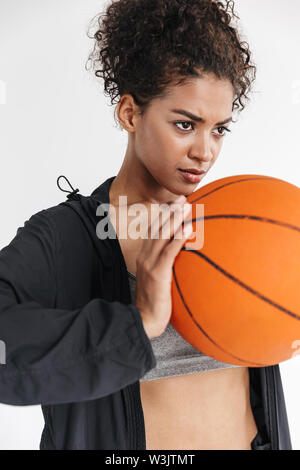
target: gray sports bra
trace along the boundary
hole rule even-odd
[[[161,335],[150,340],[157,363],[156,367],[147,372],[139,381],[151,380],[200,372],[206,372],[212,370],[229,368],[241,366],[221,362],[203,354],[182,338],[169,322],[167,327]],[[135,303],[135,297],[136,277],[127,270],[131,293],[132,303]]]

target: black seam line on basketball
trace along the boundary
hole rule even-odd
[[[177,290],[186,310],[190,316],[192,320],[201,331],[211,343],[213,343],[217,348],[221,350],[229,356],[238,360],[243,363],[247,364],[251,364],[254,366],[266,366],[266,364],[256,363],[257,362],[246,361],[240,357],[236,356],[231,353],[227,351],[214,341],[208,334],[201,326],[194,317],[192,313],[186,303],[177,280],[177,277],[175,272],[174,265],[172,269],[173,271],[173,275],[177,289]]]
[[[270,223],[287,228],[300,232],[300,227],[294,226],[294,225],[279,221],[275,219],[271,219],[266,217],[247,215],[248,214],[220,214],[216,215],[211,215],[200,217],[189,219],[187,219],[182,223],[195,222],[199,220],[222,219],[247,219],[254,220],[262,222]]]
[[[245,289],[253,294],[257,297],[269,304],[275,307],[279,310],[288,315],[300,321],[300,316],[281,306],[244,283],[240,280],[222,268],[202,253],[192,249],[187,249],[183,247],[180,251],[184,251],[192,253],[197,255],[204,259],[216,269],[229,278]]]
[[[253,178],[246,178],[231,182],[225,183],[222,185],[215,188],[207,193],[200,196],[194,200],[188,202],[192,204],[213,193],[220,190],[225,187],[228,186],[246,181],[265,180],[273,180],[276,178],[268,177],[262,177],[260,178],[257,177]]]

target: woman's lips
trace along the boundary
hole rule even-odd
[[[188,182],[193,183],[199,183],[205,174],[206,173],[203,173],[199,175],[191,173],[186,171],[180,170],[178,170],[182,175],[184,179]]]

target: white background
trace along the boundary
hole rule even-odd
[[[116,127],[113,118],[114,109],[103,93],[102,83],[83,67],[94,42],[85,34],[90,20],[104,8],[105,2],[98,0],[0,0],[0,156],[1,160],[0,183],[1,217],[0,248],[6,246],[15,235],[18,227],[34,213],[62,202],[66,195],[57,188],[56,181],[60,174],[66,175],[75,189],[79,188],[81,194],[88,195],[107,178],[117,174],[125,154],[127,135]],[[201,185],[222,177],[238,174],[262,174],[280,178],[300,186],[300,154],[299,150],[300,100],[299,26],[300,8],[299,0],[236,0],[236,10],[241,19],[240,25],[251,48],[258,70],[255,92],[251,97],[251,104],[242,113],[230,136],[226,138],[222,154]],[[20,407],[0,404],[0,449],[38,449],[44,423],[40,405]],[[280,364],[293,448],[300,450],[300,356]],[[61,179],[61,185],[69,191],[66,181]]]

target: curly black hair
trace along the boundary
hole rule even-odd
[[[228,79],[232,83],[235,94],[232,110],[242,111],[245,107],[243,99],[250,100],[247,96],[256,77],[256,67],[252,62],[248,43],[242,40],[237,27],[232,25],[234,18],[240,19],[235,13],[233,0],[218,1],[212,0],[113,0],[107,6],[105,12],[94,17],[97,21],[96,32],[90,38],[94,39],[94,47],[88,58],[87,63],[91,62],[96,76],[104,79],[104,94],[111,97],[111,105],[115,104],[114,100],[124,94],[131,94],[143,114],[153,98],[162,98],[168,94],[168,86],[186,83],[190,78],[201,77],[200,73],[213,73],[218,79]]]

